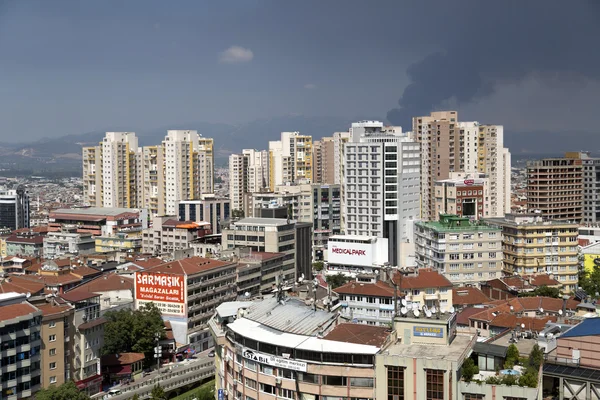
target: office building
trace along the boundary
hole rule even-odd
[[[278,185],[297,182],[300,180],[305,180],[310,181],[313,177],[313,148],[312,137],[309,135],[303,135],[298,132],[281,132],[281,141],[269,141],[269,154],[270,176],[269,185],[271,192]]]
[[[490,200],[490,217],[501,217],[510,210],[510,186],[511,160],[509,150],[504,148],[503,133],[503,127],[499,125],[481,125],[477,122],[459,122],[456,111],[433,112],[428,116],[413,117],[413,132],[416,140],[421,146],[421,195],[422,207],[421,218],[427,220],[432,220],[438,217],[435,201],[435,182],[449,179],[452,172],[478,173],[486,174],[489,180]]]
[[[383,237],[388,239],[390,264],[395,265],[409,265],[413,263],[409,258],[414,248],[412,231],[414,222],[418,219],[420,211],[419,194],[420,166],[420,156],[419,144],[411,140],[410,135],[401,133],[401,127],[384,127],[382,122],[374,121],[362,121],[351,125],[352,139],[344,147],[344,186],[342,192],[342,223],[345,233],[350,235]]]
[[[230,219],[230,200],[226,198],[217,197],[212,193],[207,195],[201,195],[200,200],[185,200],[177,202],[178,215],[180,221],[209,222],[212,234],[221,234],[221,224]]]
[[[527,207],[530,212],[538,212],[547,219],[558,220],[568,220],[580,223],[583,218],[583,201],[584,197],[583,166],[579,153],[567,153],[565,158],[551,158],[527,162]]]
[[[417,222],[415,229],[416,261],[419,268],[432,268],[441,273],[455,285],[475,285],[502,276],[503,266],[502,239],[502,228],[482,221],[472,221],[467,217],[461,217],[454,215],[441,214],[439,221]]]
[[[9,293],[0,293],[0,339],[1,337],[0,362],[2,369],[2,378],[0,382],[0,395],[2,399],[13,400],[32,398],[33,394],[40,389],[41,377],[41,338],[42,312],[27,301],[27,294]]]
[[[296,279],[296,224],[285,219],[267,218],[244,218],[232,223],[222,231],[222,249],[232,249],[242,247],[248,247],[254,252],[282,253],[286,255],[283,268],[283,279],[292,281]]]
[[[486,220],[492,225],[496,225],[502,228],[504,260],[504,270],[509,273],[524,275],[540,274],[544,273],[553,275],[562,285],[564,293],[572,293],[577,289],[578,279],[578,224],[568,221],[548,220],[538,214],[530,215],[513,215],[509,214],[504,218],[493,218]]]
[[[489,181],[484,174],[451,173],[451,178],[435,182],[435,209],[438,214],[450,214],[467,217],[475,220],[491,216]]]
[[[189,249],[192,242],[196,240],[212,233],[209,222],[179,221],[176,217],[168,216],[161,217],[155,217],[151,228],[143,230],[142,250],[144,253],[158,256],[167,255],[173,255],[175,251]]]
[[[259,399],[264,398],[342,398],[375,399],[375,356],[387,339],[386,327],[369,326],[357,324],[340,323],[338,313],[317,309],[296,298],[283,298],[271,297],[260,301],[227,303],[217,310],[217,314],[209,323],[217,345],[215,364],[216,390],[235,398]]]
[[[176,343],[189,344],[190,348],[198,352],[206,350],[213,345],[212,338],[208,330],[208,321],[214,314],[216,307],[222,303],[234,300],[237,296],[236,279],[237,263],[197,257],[191,257],[162,264],[135,273],[135,305],[136,309],[148,302],[152,302],[158,306],[164,320],[170,323]]]
[[[15,190],[8,190],[0,188],[0,228],[7,228],[11,230],[26,228],[30,228],[30,204],[29,195],[25,188],[21,186]]]
[[[252,149],[244,149],[241,154],[232,154],[229,158],[229,185],[230,203],[232,210],[246,210],[245,200],[248,194],[267,191],[270,185],[270,161],[269,152],[265,150],[260,151]]]
[[[84,182],[83,199],[84,204],[94,207],[137,207],[141,206],[143,196],[140,188],[140,165],[142,150],[138,145],[138,140],[134,132],[107,132],[99,146],[83,148],[83,178]]]

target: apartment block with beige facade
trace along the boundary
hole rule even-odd
[[[416,139],[421,145],[421,195],[422,207],[421,218],[425,220],[433,220],[437,218],[435,199],[435,182],[449,179],[452,172],[479,173],[485,173],[489,181],[490,197],[490,216],[502,216],[510,210],[510,183],[511,163],[509,150],[504,148],[503,133],[503,127],[499,125],[482,125],[477,122],[459,122],[457,111],[432,112],[429,116],[413,117],[413,133]]]
[[[335,141],[333,137],[323,137],[322,139],[313,143],[313,161],[314,165],[313,172],[313,177],[312,181],[315,183],[330,184],[335,184]]]
[[[269,141],[269,147],[270,181],[269,188],[274,191],[275,186],[301,180],[307,180],[309,181],[313,179],[313,147],[312,136],[308,135],[303,135],[298,132],[281,132],[281,140],[277,141]]]
[[[563,291],[567,293],[573,292],[577,289],[578,281],[578,224],[566,221],[548,220],[538,214],[528,215],[508,215],[504,218],[492,218],[485,220],[501,228],[503,237],[504,267],[505,271],[522,275],[529,275],[541,273],[552,274],[563,286]]]
[[[271,176],[270,171],[270,159],[269,152],[265,150],[244,149],[241,154],[232,154],[229,158],[229,191],[231,210],[246,210],[248,207],[246,201],[252,193],[264,192],[269,190]]]
[[[583,196],[584,192],[583,171],[583,163],[578,153],[567,153],[564,158],[555,158],[532,161],[527,163],[527,207],[530,212],[539,211],[545,218],[559,220],[569,220],[579,222],[583,220]]]
[[[476,284],[501,277],[503,269],[502,236],[502,228],[480,221],[472,221],[468,218],[454,215],[441,214],[438,222],[417,222],[415,229],[416,257],[418,268],[429,267],[442,273],[455,285]]]

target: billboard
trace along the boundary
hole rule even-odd
[[[420,326],[413,326],[413,336],[418,337],[423,337],[444,338],[444,332],[442,327]]]
[[[283,358],[258,352],[247,348],[244,348],[242,352],[242,356],[247,359],[257,362],[269,365],[274,367],[288,369],[297,371],[306,372],[307,370],[307,363],[294,360],[287,358]]]
[[[137,307],[149,302],[155,303],[163,315],[182,316],[186,316],[186,291],[187,289],[185,276],[181,275],[147,272],[136,272],[134,281],[136,306]]]
[[[352,266],[358,266],[371,267],[373,263],[374,245],[370,243],[354,243],[333,241],[329,241],[328,246],[328,263]]]

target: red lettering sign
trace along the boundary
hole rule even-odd
[[[465,179],[464,182],[465,185],[473,185],[474,183],[474,179]]]
[[[336,247],[332,247],[332,252],[338,254],[343,254],[357,256],[366,256],[366,251],[364,250],[348,249]]]

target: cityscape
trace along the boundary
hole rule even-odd
[[[573,66],[546,59],[542,37],[555,41],[555,58],[574,58],[600,30],[596,3],[568,6],[581,24],[568,24],[574,40],[566,45],[548,23],[564,19],[555,9],[538,13],[539,0],[518,9],[509,4],[482,6],[464,1],[432,11],[431,21],[447,28],[447,12],[472,12],[468,39],[444,49],[456,54],[434,53],[408,66],[399,104],[382,115],[374,109],[388,95],[386,66],[377,66],[348,92],[322,80],[292,79],[303,94],[279,88],[277,68],[302,75],[288,63],[287,52],[260,65],[258,59],[278,50],[281,42],[325,51],[305,62],[338,66],[330,57],[349,57],[357,63],[397,62],[374,43],[384,36],[367,36],[372,27],[359,26],[342,39],[336,29],[377,15],[384,30],[402,6],[385,2],[292,5],[268,1],[214,5],[153,3],[142,11],[137,0],[120,6],[135,28],[146,27],[143,36],[121,37],[97,29],[99,24],[124,22],[114,15],[116,4],[76,4],[60,0],[53,12],[46,3],[0,8],[0,21],[19,20],[27,25],[47,17],[50,37],[69,35],[72,49],[57,47],[58,54],[78,52],[79,32],[101,49],[104,43],[121,56],[132,88],[159,83],[165,97],[140,114],[136,104],[128,111],[125,85],[113,107],[105,107],[101,85],[114,90],[110,66],[90,84],[99,95],[97,103],[83,99],[47,105],[65,125],[42,134],[14,138],[13,124],[23,124],[25,132],[38,126],[34,101],[30,113],[13,107],[0,118],[0,400],[143,400],[600,400],[600,171],[600,135],[586,117],[561,124],[577,101],[600,105],[597,98],[575,97],[569,84],[598,88],[600,64],[594,54]],[[196,17],[210,28],[235,14],[227,27],[251,47],[233,45],[213,54],[217,67],[209,67],[180,47],[188,40],[161,42]],[[190,72],[172,60],[209,77],[202,85],[215,104],[180,94],[194,109],[192,118],[168,109],[183,108],[167,87]],[[170,58],[172,71],[148,72],[130,54],[148,57],[145,36]],[[502,106],[502,96],[533,76],[549,86],[531,94],[531,111],[517,95]],[[473,59],[457,52],[472,50],[484,60],[493,53],[479,41],[492,39],[501,57],[512,58],[511,65],[467,66]],[[287,14],[303,18],[320,34],[308,32],[301,43],[295,34],[276,29]],[[260,79],[239,71],[227,78],[248,85],[236,93],[219,73],[243,65],[264,70]],[[83,69],[71,69],[48,55],[48,70],[82,84]],[[217,122],[226,106],[251,122],[188,123],[213,113]],[[22,62],[25,73],[48,77],[17,57],[11,41],[0,37],[0,49]],[[505,37],[485,19],[492,10],[516,32]],[[332,81],[355,80],[353,65],[340,69],[337,77],[324,65],[322,74]],[[407,11],[423,18],[429,6],[403,4]],[[100,131],[81,128],[86,121],[114,127]],[[257,84],[263,86],[241,107],[238,101]],[[148,101],[161,93],[132,95],[132,103]],[[166,127],[155,121],[162,111],[176,122]],[[316,117],[317,112],[334,113],[347,106],[345,117]],[[451,41],[464,30],[453,27],[446,32]],[[541,134],[550,124],[565,132]],[[71,118],[56,111],[64,106],[74,111]],[[542,34],[523,34],[539,25]],[[403,41],[396,51],[411,54]],[[525,133],[534,118],[540,127]],[[13,39],[30,46],[29,36]],[[54,24],[83,18],[71,26]],[[79,29],[83,20],[90,24],[86,33]],[[155,128],[137,129],[142,120]],[[331,20],[330,30],[318,23]],[[413,41],[429,39],[416,33]]]

